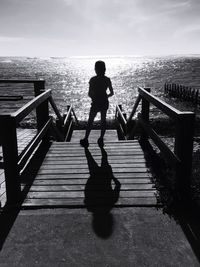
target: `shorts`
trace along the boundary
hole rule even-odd
[[[92,102],[91,105],[91,110],[92,112],[96,112],[107,111],[109,107],[109,103],[110,102],[106,101],[102,103],[96,103]]]

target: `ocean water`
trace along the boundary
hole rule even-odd
[[[0,57],[0,79],[44,78],[46,82],[46,88],[51,88],[56,102],[61,112],[65,112],[67,104],[72,104],[76,113],[78,118],[82,120],[87,119],[90,106],[90,100],[87,95],[88,91],[88,82],[91,77],[95,75],[94,68],[94,62],[100,59],[105,61],[107,69],[105,74],[111,78],[115,94],[110,100],[110,107],[108,113],[108,117],[113,117],[116,104],[122,104],[124,111],[129,114],[136,98],[138,86],[146,87],[150,87],[153,94],[168,102],[172,105],[182,110],[194,110],[199,113],[198,109],[189,103],[184,103],[175,99],[170,99],[164,95],[164,86],[165,82],[171,82],[194,87],[195,88],[200,88],[200,55],[186,56],[145,57],[126,56],[106,57],[87,57],[57,58],[53,57],[49,58],[36,58],[14,57]],[[156,114],[156,109],[151,108]]]

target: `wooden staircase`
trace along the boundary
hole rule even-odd
[[[23,207],[84,207],[90,205],[107,205],[107,203],[112,203],[112,206],[157,206],[156,191],[151,179],[152,177],[147,167],[143,152],[138,141],[121,141],[117,140],[117,134],[115,130],[107,130],[105,137],[105,143],[104,148],[100,149],[96,142],[99,135],[98,131],[93,130],[89,140],[90,144],[88,150],[81,147],[79,143],[80,139],[84,136],[84,131],[73,131],[71,142],[53,142],[36,176],[23,204]]]

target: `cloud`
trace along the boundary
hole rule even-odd
[[[34,44],[31,48],[48,46],[52,51],[58,48],[62,51],[67,48],[70,53],[100,53],[100,51],[107,54],[111,52],[116,54],[125,52],[131,54],[139,53],[140,54],[155,50],[167,49],[166,43],[170,40],[177,41],[177,35],[180,38],[179,47],[182,39],[190,33],[192,38],[199,43],[199,37],[195,37],[198,31],[200,8],[200,0],[128,0],[124,1],[118,0],[34,0],[1,0],[0,7],[0,36],[4,36],[4,44],[7,42],[11,43],[20,41],[23,37],[28,44],[30,39]]]
[[[5,43],[15,43],[21,41],[23,41],[25,39],[21,37],[14,37],[0,36],[0,42]]]

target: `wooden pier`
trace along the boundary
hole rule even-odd
[[[93,179],[93,183],[88,194],[96,194],[95,202],[102,203],[103,198],[113,198],[108,184],[105,188],[105,177],[109,180],[110,173],[108,173],[105,166],[101,167],[102,160],[106,157],[107,163],[111,166],[112,175],[117,179],[120,184],[120,192],[115,206],[157,206],[156,191],[152,182],[152,176],[146,166],[146,162],[141,147],[137,141],[125,141],[113,140],[113,131],[108,130],[105,137],[105,144],[102,152],[96,141],[96,132],[91,132],[90,145],[88,150],[80,146],[79,141],[79,137],[84,135],[83,130],[80,136],[80,131],[73,131],[72,142],[53,142],[37,174],[22,206],[24,207],[47,206],[51,207],[58,206],[76,206],[80,207],[85,205],[84,201],[86,196],[87,184],[88,179]],[[114,181],[110,180],[112,189],[113,191],[115,187]],[[92,169],[90,169],[90,164],[94,161]],[[96,174],[91,174],[94,170]],[[109,194],[105,191],[107,190]]]
[[[151,172],[143,151],[138,140],[134,140],[135,125],[141,128],[140,142],[144,144],[151,138],[165,156],[167,160],[176,171],[176,182],[177,190],[181,196],[189,197],[194,125],[194,112],[182,112],[172,107],[151,94],[150,89],[138,88],[138,97],[128,120],[124,115],[120,106],[116,107],[115,121],[117,125],[116,129],[106,131],[104,147],[98,147],[97,142],[99,134],[98,130],[92,130],[89,142],[89,148],[80,147],[79,141],[84,135],[83,131],[73,128],[77,120],[72,106],[68,107],[65,114],[60,114],[53,100],[50,90],[44,90],[44,81],[39,81],[27,81],[34,84],[35,97],[20,108],[10,113],[0,114],[0,122],[2,127],[0,133],[2,147],[1,151],[1,168],[0,172],[1,182],[1,206],[18,206],[26,208],[45,207],[87,207],[96,205],[113,206],[155,206],[160,205],[157,200],[157,192],[154,186]],[[153,129],[149,122],[149,107],[151,103],[174,120],[176,125],[175,142],[174,152],[170,150]],[[20,122],[34,110],[36,110],[36,121],[37,129],[19,129]],[[141,111],[138,117],[138,121],[132,128],[132,118],[138,107]],[[49,114],[49,106],[50,104],[57,118],[56,122]],[[21,81],[11,81],[17,83]]]

